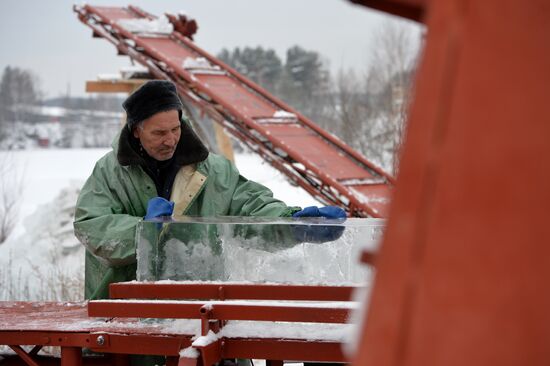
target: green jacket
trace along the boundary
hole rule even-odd
[[[123,131],[118,143],[113,143],[113,150],[100,159],[82,189],[77,201],[74,225],[75,235],[86,246],[85,281],[85,297],[89,299],[108,298],[108,284],[115,282],[128,281],[136,279],[136,245],[135,241],[136,227],[145,215],[148,201],[157,195],[154,183],[139,164],[122,165],[119,146],[129,134]],[[288,206],[281,201],[274,198],[271,191],[262,185],[244,178],[233,164],[223,157],[210,153],[206,159],[196,163],[196,169],[207,178],[182,214],[193,216],[252,216],[285,217],[290,216],[301,208]]]

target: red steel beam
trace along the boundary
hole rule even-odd
[[[225,320],[285,321],[290,322],[339,323],[346,323],[350,308],[339,308],[304,306],[296,306],[254,305],[250,304],[244,305],[227,304],[221,303],[210,304],[202,302],[191,303],[175,302],[108,300],[99,300],[88,302],[88,315],[92,317],[115,317],[148,318],[176,318],[201,319],[201,309],[206,305],[211,308],[210,313],[210,319]]]
[[[333,286],[283,285],[231,284],[223,284],[199,283],[195,284],[185,283],[149,283],[127,282],[110,284],[109,291],[111,299],[127,299],[131,298],[150,299],[186,299],[211,300],[215,299],[220,300],[236,299],[255,300],[336,301],[350,301],[353,292],[359,287],[349,286]]]
[[[335,362],[349,362],[344,354],[342,348],[342,344],[337,342],[307,341],[260,339],[247,339],[223,338],[222,358],[254,358],[274,360],[289,360],[312,361]]]
[[[365,6],[394,15],[402,17],[419,22],[424,22],[426,4],[426,0],[350,0],[351,2]]]
[[[182,335],[178,336],[165,334],[152,334],[148,335],[136,334],[127,334],[109,333],[107,328],[105,335],[109,340],[108,344],[101,348],[93,347],[91,349],[98,352],[106,352],[120,354],[162,355],[169,356],[178,356],[181,349],[190,347],[192,342],[191,339],[194,335]]]
[[[89,333],[77,332],[60,332],[38,331],[29,331],[0,331],[0,344],[31,345],[53,346],[68,347],[87,347],[96,344],[95,340],[100,335],[94,335]]]
[[[32,366],[39,366],[39,364],[23,349],[18,345],[12,345],[14,344],[8,346],[15,352],[27,365]]]

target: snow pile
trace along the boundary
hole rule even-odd
[[[202,57],[194,58],[190,57],[186,57],[183,62],[182,64],[183,68],[188,69],[192,68],[207,69],[215,68],[216,69],[220,69],[219,66],[215,66],[211,65],[209,61],[206,58]]]
[[[53,202],[41,205],[35,212],[24,220],[26,235],[19,236],[17,240],[10,240],[1,246],[0,267],[0,278],[3,285],[0,289],[0,299],[29,300],[78,300],[82,298],[83,290],[83,269],[84,249],[74,236],[72,227],[74,207],[80,184],[74,184],[61,190]]]
[[[182,67],[187,70],[193,73],[210,74],[215,74],[217,75],[226,73],[217,65],[212,65],[207,59],[202,57],[194,58],[190,57],[186,57],[182,63]]]
[[[120,70],[121,77],[124,79],[141,78],[147,78],[149,74],[149,70],[147,68],[140,65],[132,65],[130,66],[122,67]]]
[[[173,31],[173,26],[166,17],[163,16],[158,18],[150,20],[145,18],[135,19],[122,19],[117,21],[117,24],[129,31],[133,33],[165,34],[171,34]]]
[[[96,160],[106,153],[108,149],[75,149],[71,150],[41,149],[9,152],[0,151],[0,161],[10,161],[11,170],[9,174],[22,177],[19,182],[19,190],[15,192],[17,212],[13,213],[16,220],[14,229],[6,241],[0,245],[0,300],[81,300],[82,294],[84,249],[74,237],[72,226],[74,207],[79,189],[92,170]]]
[[[296,120],[297,118],[297,116],[293,113],[288,112],[283,110],[276,110],[278,111],[274,112],[273,117],[277,118],[290,119]]]
[[[222,328],[221,335],[228,338],[259,338],[292,339],[317,340],[336,342],[345,342],[349,339],[349,335],[353,333],[356,327],[356,324],[329,324],[307,323],[274,322],[264,321],[230,321]]]
[[[97,79],[100,81],[113,81],[113,82],[121,80],[122,77],[121,74],[115,74],[109,73],[111,74],[98,74]]]

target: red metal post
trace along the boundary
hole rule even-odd
[[[81,348],[77,347],[61,347],[61,366],[82,366],[82,352]]]

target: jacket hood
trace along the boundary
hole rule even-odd
[[[203,161],[208,157],[209,151],[196,134],[185,119],[180,119],[181,125],[181,136],[174,154],[175,164],[179,166],[183,166]],[[136,165],[145,165],[145,158],[139,154],[139,139],[136,139],[125,124],[118,137],[114,140],[112,145],[117,157],[118,162],[123,166]]]

